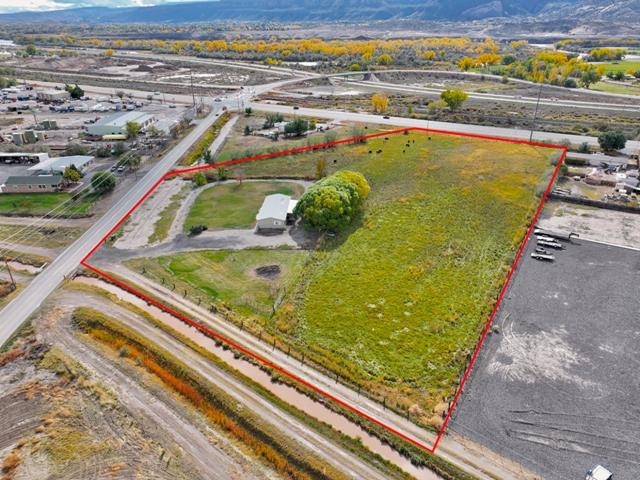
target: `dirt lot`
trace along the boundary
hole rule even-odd
[[[640,337],[637,315],[640,305],[636,287],[640,280],[637,251],[580,241],[557,253],[555,263],[538,262],[529,256],[533,243],[529,246],[495,321],[497,332],[488,336],[454,418],[452,429],[471,438],[535,471],[547,480],[583,479],[585,471],[599,463],[608,467],[618,480],[635,480],[640,469],[638,454],[640,425],[638,421],[640,388],[637,374],[640,358],[636,347]]]
[[[560,232],[574,232],[579,234],[581,239],[607,243],[640,249],[640,215],[636,214],[588,207],[554,201],[548,204],[543,215],[537,224],[542,228]]]

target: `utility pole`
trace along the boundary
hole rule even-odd
[[[191,91],[193,102],[193,107],[195,111],[195,109],[196,103],[194,90],[193,77],[193,72],[191,68],[190,70],[190,81]]]
[[[539,89],[538,94],[535,111],[531,129],[529,141],[530,143],[532,140],[534,131],[536,124],[537,117],[539,109],[539,107],[540,101],[543,84],[541,81]]]
[[[7,270],[9,274],[13,289],[14,291],[16,287],[16,283],[12,274],[10,267],[6,258],[4,259]]]

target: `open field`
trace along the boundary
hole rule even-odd
[[[63,213],[67,216],[84,215],[88,213],[96,200],[95,196],[83,196],[79,201],[71,201],[72,195],[68,193],[36,193],[32,194],[10,193],[4,193],[0,195],[0,214],[25,215],[43,216],[53,211],[53,215]]]
[[[240,158],[250,156],[268,151],[276,152],[292,148],[297,148],[309,145],[329,142],[335,140],[349,138],[362,134],[354,131],[354,127],[350,125],[334,125],[327,131],[310,133],[306,137],[292,138],[285,138],[281,135],[277,141],[257,135],[244,135],[244,129],[248,126],[253,130],[260,130],[266,118],[259,111],[250,116],[241,117],[234,126],[232,133],[225,142],[222,149],[216,158],[216,162],[220,162],[235,158]],[[374,133],[378,131],[383,131],[384,127],[369,125],[366,133]],[[294,117],[285,117],[285,121],[292,121]],[[311,171],[308,175],[313,178],[315,172]],[[311,117],[306,119],[312,121]],[[315,123],[322,123],[320,120]]]
[[[255,218],[266,195],[280,193],[298,198],[304,193],[304,187],[298,184],[289,182],[236,182],[210,186],[201,192],[196,199],[184,223],[184,231],[188,232],[193,225],[205,225],[210,229],[241,228],[251,228],[255,223]]]
[[[640,70],[640,61],[618,61],[595,65],[605,65],[605,74],[611,72],[615,73],[616,72],[621,71],[625,73],[630,72],[635,72]]]
[[[60,227],[54,226],[32,227],[27,227],[19,225],[0,224],[0,239],[17,244],[50,248],[56,248],[63,247],[69,244],[79,237],[85,228],[77,227]]]
[[[187,291],[189,295],[204,298],[206,302],[219,301],[246,317],[255,316],[262,318],[261,324],[269,317],[277,299],[301,270],[308,256],[307,252],[292,250],[260,250],[221,251],[207,251],[184,253],[152,259],[140,259],[127,262],[128,266],[138,271],[144,268],[146,274],[160,283],[164,279],[175,283],[177,291]],[[279,274],[258,276],[255,268],[277,265],[281,268]]]
[[[351,230],[328,241],[306,264],[294,287],[288,291],[275,315],[264,326],[310,358],[378,394],[391,397],[402,410],[417,403],[420,420],[430,422],[433,409],[456,390],[458,378],[476,342],[480,330],[492,308],[515,251],[522,238],[551,170],[550,161],[559,155],[558,151],[516,144],[417,132],[370,140],[366,143],[339,147],[252,163],[236,167],[246,176],[308,175],[319,159],[326,160],[329,172],[344,168],[362,171],[373,188],[363,216]],[[200,260],[182,266],[182,259],[174,265],[164,263],[164,270],[193,285],[193,272],[203,267]],[[268,259],[275,251],[265,253],[264,263],[277,263]],[[204,286],[222,284],[207,280]],[[208,215],[215,216],[216,209],[210,209]]]
[[[346,480],[347,476],[315,456],[311,451],[283,437],[281,432],[236,401],[234,398],[214,384],[204,379],[194,370],[169,353],[128,328],[122,326],[114,319],[94,310],[86,308],[77,308],[74,313],[73,321],[81,330],[119,355],[125,361],[130,358],[128,367],[137,364],[149,374],[153,375],[168,388],[179,395],[184,401],[197,409],[212,425],[243,444],[246,452],[258,462],[263,462],[271,466],[279,475],[294,480],[307,480],[315,478],[324,478],[338,480]]]
[[[617,83],[613,83],[605,81],[601,81],[589,86],[593,90],[611,93],[623,94],[632,95],[640,95],[640,85],[627,83],[623,84]]]

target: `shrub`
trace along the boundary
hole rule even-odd
[[[189,232],[189,236],[196,236],[207,230],[209,228],[205,225],[199,224],[200,225],[195,225],[190,228]]]

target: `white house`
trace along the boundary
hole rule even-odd
[[[298,201],[292,200],[290,196],[279,194],[273,194],[265,197],[264,201],[256,217],[256,228],[258,232],[267,230],[274,231],[284,231],[288,221],[292,220],[293,214],[293,210]]]

